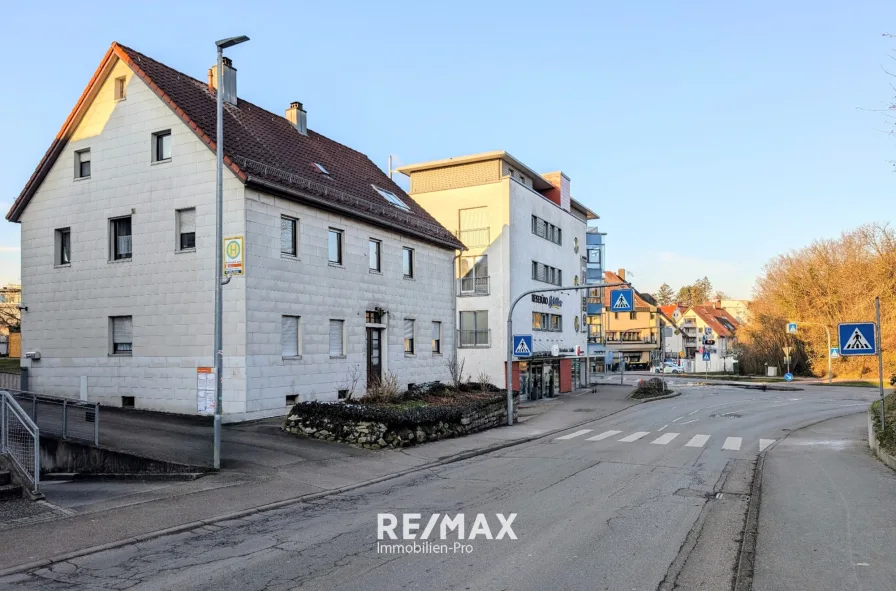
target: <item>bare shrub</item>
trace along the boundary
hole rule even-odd
[[[445,363],[450,375],[452,383],[455,389],[460,389],[461,385],[467,381],[464,372],[465,360],[459,359],[456,353],[454,353],[446,359]]]
[[[372,385],[368,386],[366,394],[359,401],[371,404],[379,404],[393,402],[398,398],[399,392],[399,380],[397,376],[394,372],[389,371],[386,375],[376,380]]]

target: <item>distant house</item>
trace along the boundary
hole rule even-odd
[[[205,369],[213,365],[214,297],[216,245],[216,98],[221,91],[224,102],[224,231],[228,269],[238,271],[224,288],[223,386],[225,422],[282,415],[294,401],[335,401],[393,372],[400,386],[450,378],[445,361],[455,348],[455,289],[451,270],[462,243],[413,200],[365,155],[309,128],[303,104],[295,101],[278,114],[237,97],[237,69],[225,58],[222,85],[211,68],[207,81],[191,77],[128,47],[113,43],[56,137],[6,217],[21,224],[23,299],[28,308],[22,319],[22,348],[42,353],[40,360],[25,360],[34,391],[76,396],[85,377],[91,402],[189,414],[212,413]]]
[[[635,289],[634,296],[634,312],[611,312],[608,307],[604,308],[603,328],[606,336],[606,346],[609,351],[613,351],[617,363],[620,356],[625,360],[626,368],[635,369],[647,369],[660,358],[660,321],[657,307],[648,302]],[[604,274],[606,283],[611,284],[624,282],[626,277],[626,269],[620,269],[615,273],[607,270]],[[605,288],[604,302],[610,302],[610,288]]]
[[[21,312],[19,308],[21,301],[21,293],[22,289],[21,285],[15,284],[10,284],[0,288],[0,336],[7,336],[12,332],[18,332],[21,319]]]

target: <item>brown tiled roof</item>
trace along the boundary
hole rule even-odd
[[[299,133],[287,119],[239,98],[237,106],[225,103],[224,128],[225,163],[245,184],[376,224],[386,226],[448,248],[463,248],[462,243],[422,208],[365,155],[309,129],[307,136]],[[194,132],[211,150],[215,150],[216,96],[206,83],[186,75],[123,45],[113,44],[72,113],[7,216],[10,221],[18,221],[20,214],[67,141],[70,130],[76,126],[80,109],[90,103],[92,87],[102,82],[112,55],[124,61]],[[408,212],[391,204],[374,189],[373,185],[390,191],[409,207]],[[313,164],[320,163],[330,174],[325,176]]]
[[[695,306],[691,308],[717,335],[725,337],[730,337],[734,335],[734,331],[737,327],[737,323],[726,311],[708,306]],[[731,325],[730,329],[727,325]]]

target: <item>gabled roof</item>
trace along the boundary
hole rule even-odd
[[[365,155],[309,129],[307,136],[299,133],[288,120],[240,98],[237,106],[225,103],[224,120],[225,166],[249,186],[399,231],[446,248],[463,249],[463,244],[411,198]],[[6,216],[8,220],[16,222],[64,147],[106,76],[117,59],[124,61],[181,119],[212,151],[216,151],[216,93],[206,83],[190,77],[123,45],[113,43],[82,95],[32,176]],[[390,191],[408,206],[407,212],[389,203],[373,186]],[[329,174],[323,176],[314,163],[322,164]]]
[[[693,306],[692,309],[699,318],[717,334],[724,337],[729,337],[733,336],[738,324],[727,312],[718,308],[714,308],[707,306]]]
[[[676,304],[671,304],[663,306],[658,306],[658,308],[666,317],[672,318],[675,311],[680,307]]]

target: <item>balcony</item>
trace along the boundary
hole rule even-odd
[[[457,237],[463,244],[469,248],[486,247],[490,245],[490,230],[487,226],[483,228],[467,229],[463,229],[456,232]]]
[[[490,291],[490,277],[486,276],[487,277],[465,277],[458,280],[459,296],[482,296],[489,295]]]
[[[490,329],[484,329],[480,330],[457,330],[457,348],[487,348],[491,346],[490,339]]]

